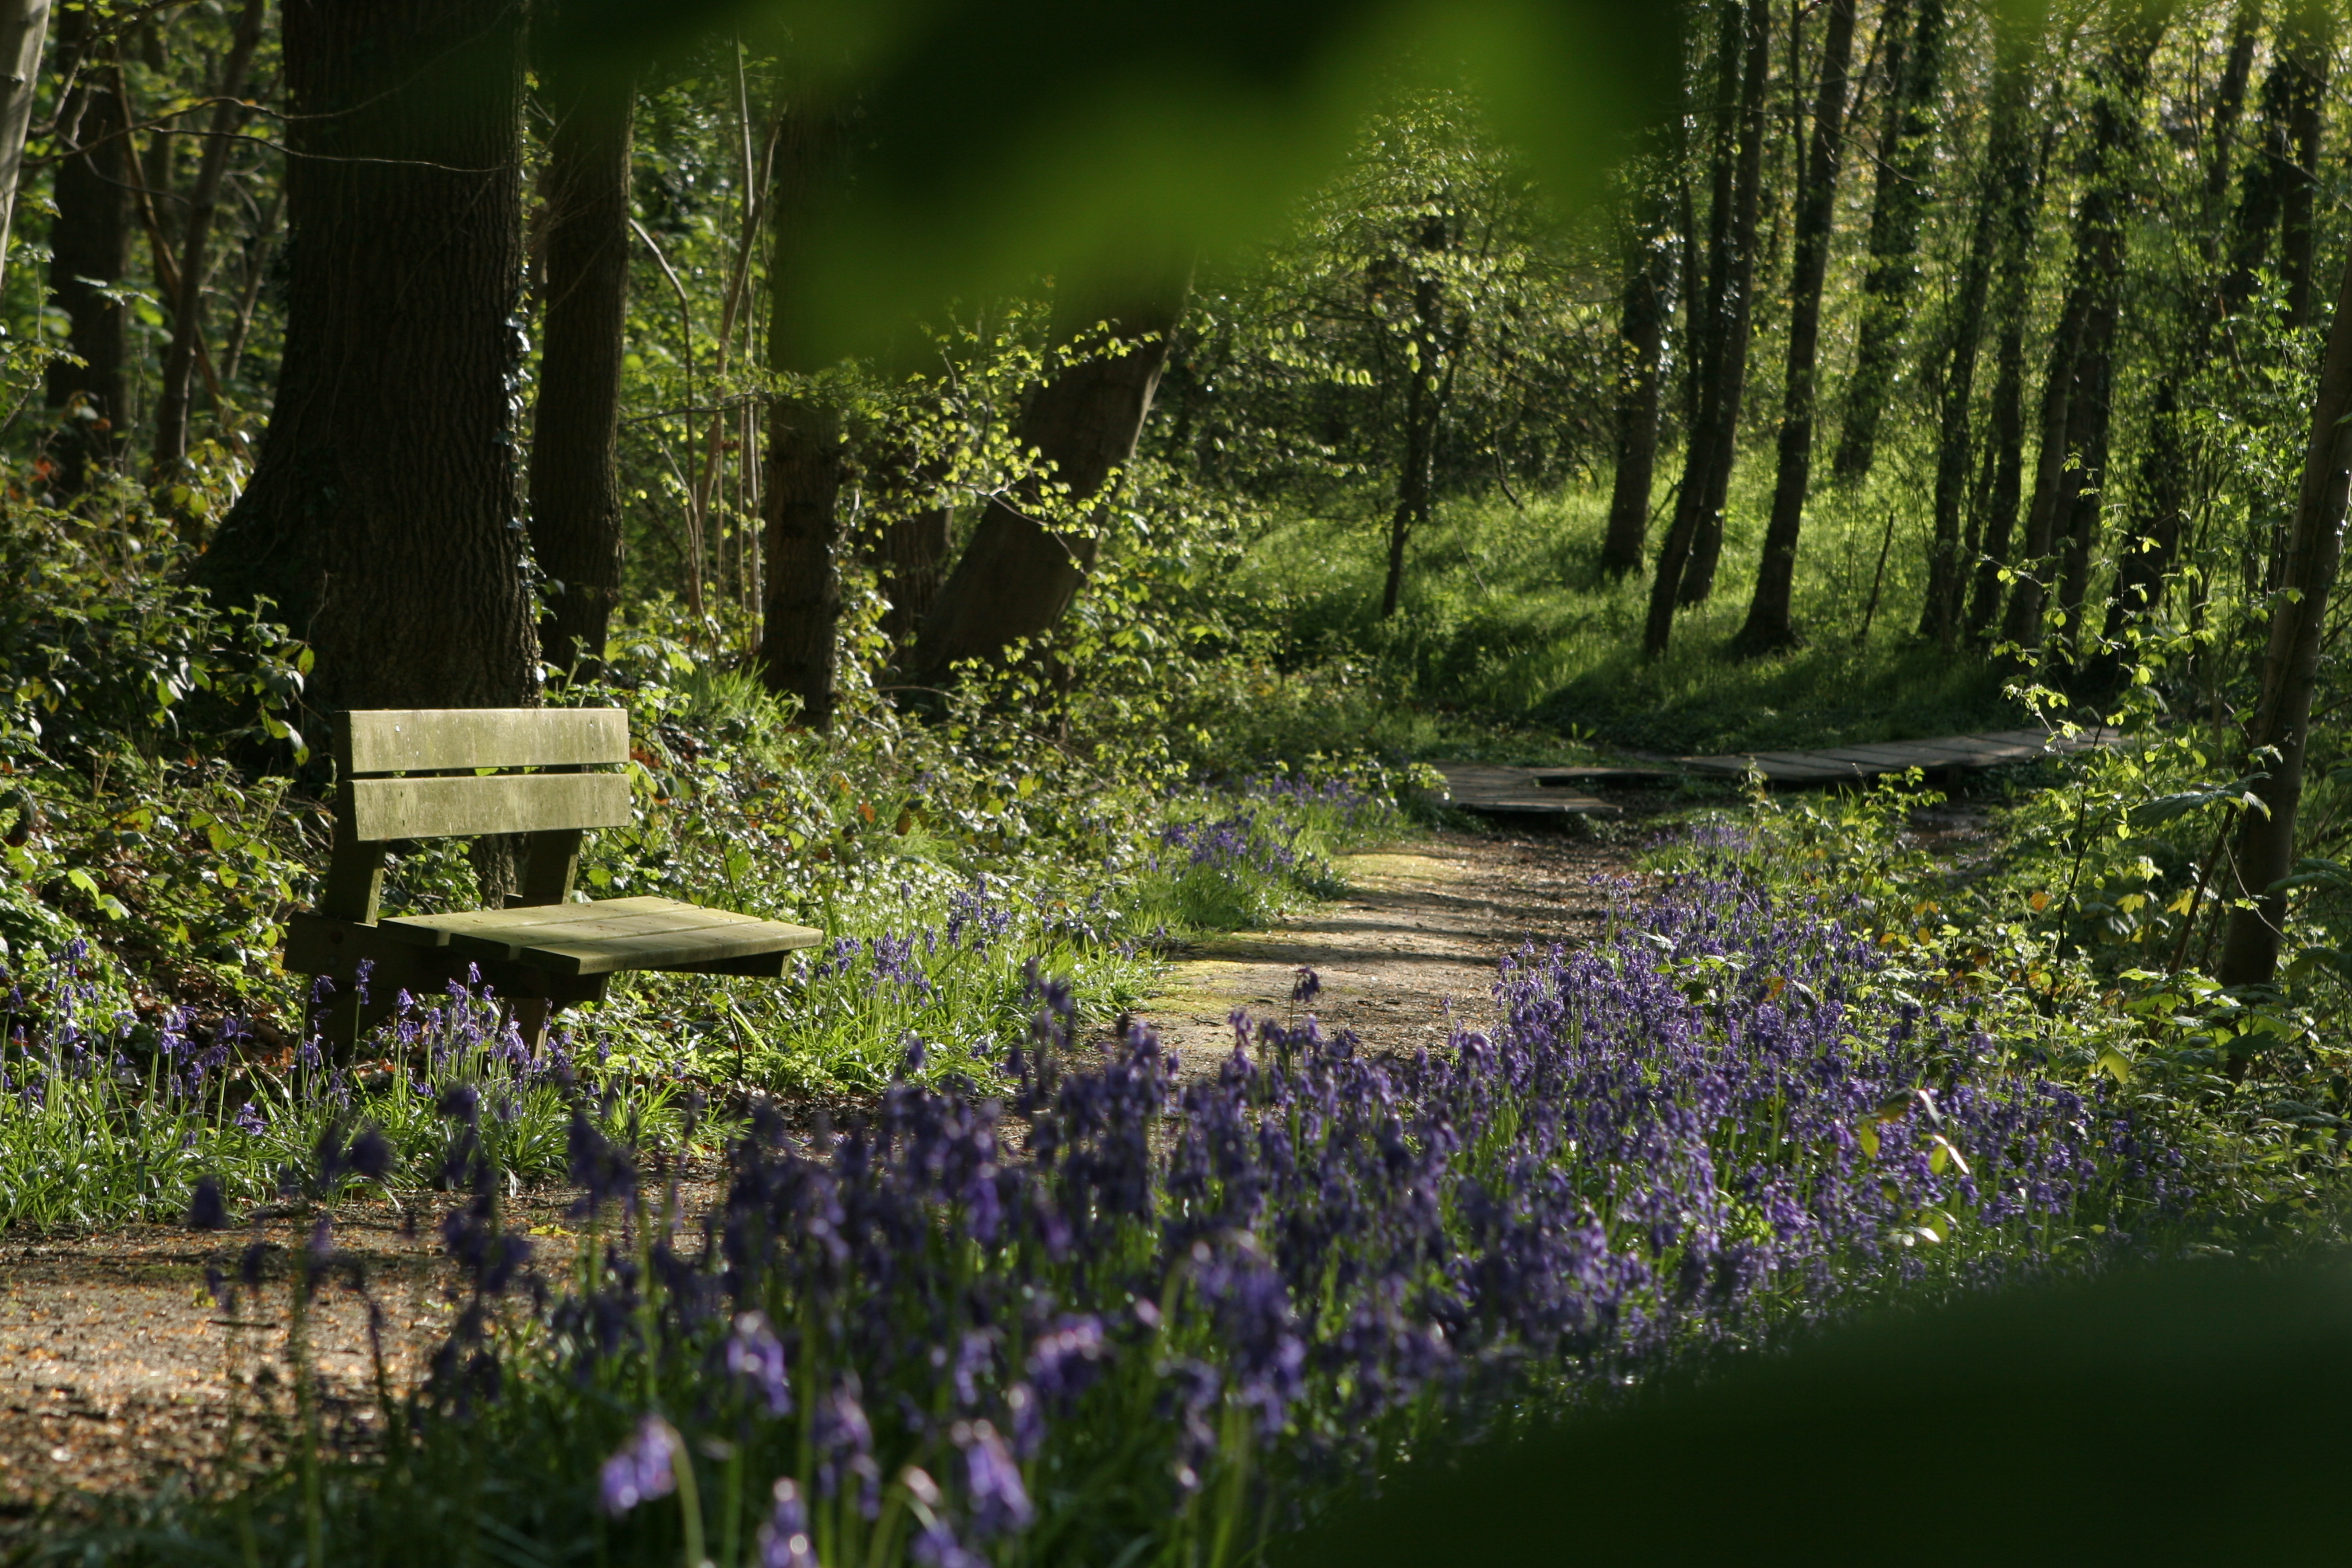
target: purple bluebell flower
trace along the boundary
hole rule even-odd
[[[772,1515],[761,1525],[757,1535],[758,1568],[822,1568],[811,1538],[807,1510],[796,1482],[786,1477],[773,1484]]]
[[[606,1514],[623,1516],[642,1503],[669,1495],[676,1488],[675,1464],[680,1452],[678,1435],[667,1421],[648,1413],[631,1437],[604,1462],[600,1471],[600,1501]]]
[[[771,1416],[789,1414],[793,1407],[793,1395],[787,1374],[785,1350],[762,1312],[751,1311],[738,1315],[726,1349],[727,1370],[754,1395]]]
[[[1026,1529],[1035,1519],[1035,1512],[1013,1456],[993,1426],[986,1421],[956,1423],[950,1435],[962,1453],[965,1466],[966,1492],[971,1503],[972,1531],[982,1539]]]

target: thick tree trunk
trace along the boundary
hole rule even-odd
[[[2023,113],[2029,63],[2022,29],[2004,25],[1997,36],[2000,53],[1977,211],[1962,268],[1939,397],[1938,445],[1928,586],[1919,626],[1920,634],[1948,651],[1958,642],[1968,563],[1961,544],[1964,492],[1972,465],[1972,401],[1995,258],[2003,239],[2004,219],[2020,197],[2020,189],[2031,174],[2030,146]]]
[[[0,75],[0,276],[4,276],[7,242],[17,193],[23,153],[35,101],[37,74],[52,9],[48,0],[5,0],[0,6],[0,63],[5,66],[5,75]]]
[[[881,588],[889,604],[881,626],[902,669],[908,668],[919,630],[934,608],[943,584],[950,543],[952,511],[946,505],[911,505],[888,520],[878,531],[873,547]]]
[[[1389,533],[1389,552],[1381,613],[1382,619],[1392,618],[1401,606],[1409,540],[1433,517],[1435,493],[1435,458],[1452,374],[1442,289],[1435,275],[1424,269],[1414,287],[1413,358],[1406,387],[1403,452]],[[1425,221],[1415,243],[1425,255],[1448,248],[1453,234],[1444,217],[1432,216]]]
[[[1098,500],[1115,474],[1131,460],[1181,310],[1185,289],[1178,283],[1161,296],[1111,313],[1118,350],[1065,363],[1033,396],[1021,419],[1020,444],[1051,466],[1049,475],[988,502],[919,641],[918,664],[927,679],[940,682],[959,661],[1000,658],[1015,641],[1040,638],[1060,623],[1090,569],[1099,540]],[[1062,505],[1079,515],[1057,530],[1038,516],[1050,487],[1062,494]],[[1064,343],[1101,313],[1082,311],[1073,300],[1064,307]]]
[[[842,602],[840,495],[846,462],[839,409],[823,394],[789,390],[770,401],[762,500],[763,554],[761,677],[770,690],[799,700],[803,722],[819,731],[829,727],[835,712],[839,618]],[[771,278],[770,368],[786,377],[806,377],[821,368],[805,349],[806,334],[788,306],[799,294],[794,275],[803,238],[816,226],[842,139],[840,122],[796,109],[788,110],[778,127],[770,218],[774,241]]]
[[[2313,698],[2324,649],[2326,619],[2342,559],[2347,485],[2352,485],[2352,263],[2347,265],[2339,291],[2314,410],[2297,506],[2286,550],[2283,586],[2294,591],[2274,595],[2260,695],[2249,737],[2252,766],[2263,774],[2252,787],[2263,806],[2240,815],[2233,861],[2240,894],[2251,901],[2230,913],[2218,976],[2226,986],[2268,984],[2275,975],[2285,915],[2285,894],[2276,887],[2293,869],[2296,819],[2303,785]]]
[[[1747,6],[1725,5],[1718,61],[1718,134],[1713,177],[1706,321],[1701,324],[1702,357],[1695,368],[1703,382],[1697,418],[1689,432],[1675,520],[1662,546],[1645,626],[1644,648],[1651,657],[1664,653],[1669,645],[1674,611],[1701,582],[1711,588],[1713,561],[1698,571],[1700,561],[1720,548],[1723,507],[1733,454],[1747,355],[1755,226],[1762,153],[1764,84],[1771,37],[1767,0],[1752,0]]]
[[[1871,267],[1865,278],[1864,314],[1857,331],[1855,365],[1846,391],[1841,433],[1832,468],[1839,482],[1852,484],[1864,479],[1873,466],[1881,420],[1895,384],[1906,345],[1917,271],[1916,254],[1920,222],[1927,205],[1946,20],[1943,0],[1916,0],[1916,10],[1899,52],[1890,46],[1888,80],[1869,242]]]
[[[1645,546],[1660,426],[1664,331],[1673,285],[1673,248],[1652,211],[1636,217],[1620,314],[1621,359],[1617,384],[1615,469],[1612,500],[1601,564],[1607,574],[1619,577],[1639,571]]]
[[[296,236],[287,300],[286,344],[274,407],[254,476],[198,569],[219,598],[248,604],[263,598],[317,653],[308,699],[315,709],[511,705],[533,695],[536,652],[517,498],[510,403],[520,346],[513,324],[520,279],[520,5],[476,0],[285,0],[282,34],[294,152],[287,171],[289,221]]]
[[[539,636],[542,655],[554,669],[590,679],[600,670],[611,615],[622,584],[623,515],[616,449],[628,289],[634,82],[625,71],[595,66],[575,56],[549,62],[545,94],[553,118],[544,177],[542,353],[531,444],[530,536],[545,583]]]
[[[1706,493],[1677,597],[1679,605],[1701,605],[1710,597],[1723,543],[1728,481],[1735,463],[1753,318],[1754,268],[1762,186],[1762,154],[1769,137],[1766,98],[1771,33],[1769,0],[1754,0],[1755,16],[1742,91],[1741,144],[1732,216],[1733,268],[1726,295],[1729,308],[1720,357],[1721,403],[1710,437],[1717,449],[1708,468]]]
[[[129,308],[107,293],[121,281],[128,264],[132,219],[128,178],[130,145],[112,78],[116,63],[91,56],[94,15],[88,7],[62,12],[58,26],[60,57],[76,81],[59,112],[59,143],[84,150],[61,160],[55,177],[56,216],[51,225],[49,289],[68,321],[68,349],[81,363],[53,360],[45,373],[46,403],[66,414],[51,448],[56,469],[52,489],[62,497],[77,495],[88,486],[91,468],[109,467],[123,447],[130,409],[125,379]]]
[[[1817,352],[1822,297],[1829,257],[1855,15],[1855,0],[1829,0],[1811,151],[1803,174],[1795,230],[1792,298],[1783,411],[1774,500],[1747,621],[1739,640],[1746,651],[1759,652],[1789,646],[1796,640],[1791,614],[1794,565],[1810,479],[1817,391]]]
[[[2261,92],[2259,121],[2241,182],[2241,195],[2231,226],[2231,245],[2229,268],[2217,309],[2224,321],[2238,314],[2256,292],[2263,268],[2268,262],[2290,188],[2298,176],[2294,130],[2307,86],[2307,62],[2293,46],[2296,16],[2291,16]]]
[[[232,136],[245,112],[238,101],[248,68],[261,38],[267,0],[247,0],[213,92],[217,99],[197,176],[184,206],[177,268],[178,291],[173,304],[173,331],[165,352],[157,407],[153,468],[159,478],[171,472],[187,452],[189,411],[204,321],[203,300],[209,271],[211,233],[234,142]]]

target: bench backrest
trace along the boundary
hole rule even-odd
[[[363,921],[374,921],[381,892],[384,846],[394,840],[504,834],[530,835],[522,873],[523,902],[557,902],[568,895],[583,829],[625,826],[632,816],[626,775],[582,770],[629,760],[627,713],[618,709],[356,710],[335,716],[334,748],[339,772],[335,845],[320,912]],[[548,769],[529,773],[482,773],[498,769]]]

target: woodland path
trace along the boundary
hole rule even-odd
[[[1238,1007],[1258,1017],[1299,1018],[1311,1012],[1328,1030],[1351,1029],[1370,1052],[1393,1055],[1444,1044],[1449,1002],[1454,1023],[1476,1029],[1493,1025],[1496,961],[1528,942],[1540,945],[1587,941],[1607,919],[1612,880],[1629,872],[1640,833],[1622,829],[1596,836],[1547,833],[1507,822],[1494,835],[1443,831],[1405,845],[1341,858],[1337,868],[1351,890],[1335,902],[1302,911],[1276,929],[1223,936],[1173,966],[1157,995],[1138,1010],[1176,1053],[1183,1074],[1209,1073],[1234,1044],[1229,1016]],[[1295,1007],[1289,999],[1300,967],[1316,970],[1322,990],[1312,1007]]]

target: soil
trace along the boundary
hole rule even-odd
[[[94,1498],[218,1478],[225,1468],[267,1464],[291,1428],[287,1353],[294,1287],[289,1261],[308,1241],[317,1212],[305,1208],[261,1216],[246,1228],[213,1237],[170,1226],[0,1236],[0,1546],[88,1511]],[[1444,1043],[1449,1026],[1491,1024],[1496,960],[1525,944],[1579,943],[1598,928],[1644,833],[1624,824],[1450,832],[1341,862],[1350,893],[1269,931],[1227,936],[1177,963],[1140,1016],[1161,1031],[1187,1073],[1211,1072],[1232,1046],[1231,1013],[1318,1018],[1326,1028],[1352,1030],[1370,1051],[1403,1053]],[[379,1308],[384,1373],[397,1389],[410,1386],[454,1311],[455,1277],[437,1253],[439,1205],[409,1197],[406,1212],[381,1203],[341,1205],[333,1214],[335,1247],[362,1267]],[[364,1446],[377,1416],[366,1301],[341,1281],[322,1289],[306,1320],[325,1421],[336,1441]],[[274,1247],[264,1284],[226,1309],[205,1287],[208,1268],[236,1278],[244,1250],[257,1240]],[[551,1247],[571,1233],[562,1193],[524,1198],[509,1212]],[[1322,988],[1310,1006],[1291,1002],[1300,968],[1313,969]]]

